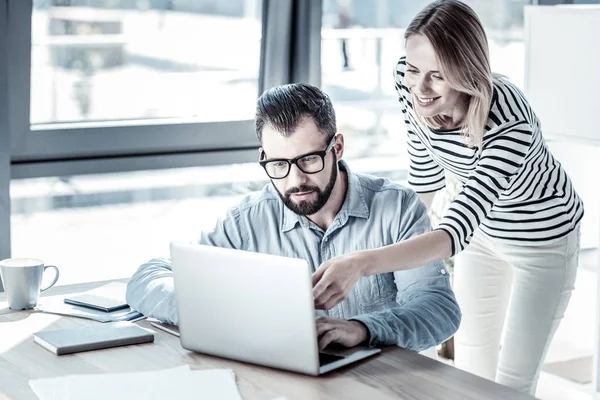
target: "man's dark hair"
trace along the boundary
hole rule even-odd
[[[316,87],[305,83],[295,83],[278,86],[265,91],[258,99],[255,120],[255,127],[258,138],[262,142],[262,131],[265,125],[269,125],[284,136],[289,136],[306,117],[312,118],[318,128],[326,137],[327,142],[337,133],[335,112],[329,96]]]

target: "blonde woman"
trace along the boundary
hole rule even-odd
[[[361,276],[413,268],[455,255],[455,293],[463,313],[462,325],[455,337],[455,366],[525,392],[534,393],[541,365],[553,335],[562,319],[574,286],[579,252],[579,224],[583,215],[583,205],[561,165],[551,154],[543,138],[539,121],[521,91],[504,77],[493,75],[490,69],[487,40],[480,21],[472,9],[457,0],[432,2],[416,16],[406,31],[406,56],[400,59],[395,72],[396,86],[407,129],[410,160],[409,183],[428,206],[436,192],[444,187],[445,173],[453,174],[462,184],[462,188],[435,230],[408,240],[374,250],[353,253],[324,262],[313,276],[316,307],[330,309],[343,299]]]

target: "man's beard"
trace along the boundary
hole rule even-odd
[[[285,205],[287,207],[296,214],[306,216],[312,215],[319,211],[328,201],[333,190],[338,175],[337,160],[335,155],[333,153],[334,161],[329,181],[325,188],[321,191],[317,186],[303,185],[287,190],[283,196],[277,189],[278,193]],[[293,202],[290,195],[302,192],[314,192],[317,194],[317,198],[313,201],[302,201],[298,203]]]

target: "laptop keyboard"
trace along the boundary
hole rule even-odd
[[[325,353],[319,353],[319,365],[322,366],[326,365],[331,363],[342,359],[346,357]]]

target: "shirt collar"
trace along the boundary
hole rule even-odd
[[[339,160],[340,169],[346,172],[348,183],[345,199],[340,210],[336,216],[334,223],[344,225],[350,216],[368,219],[369,215],[369,210],[363,194],[363,189],[360,183],[358,176],[352,173],[345,161]],[[296,214],[284,205],[282,205],[283,211],[280,228],[282,232],[287,232],[295,228],[298,224],[305,228],[309,227],[310,221],[304,216]]]

